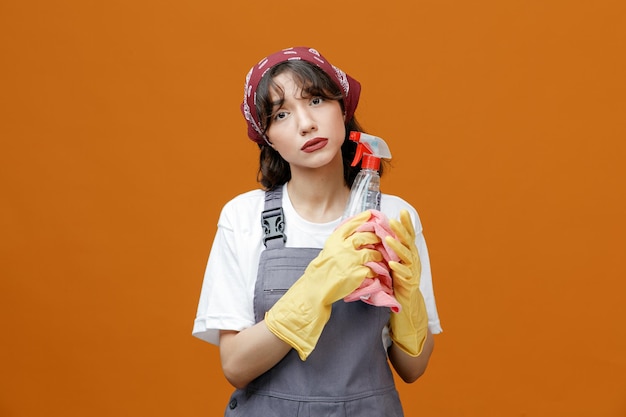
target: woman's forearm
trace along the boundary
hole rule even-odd
[[[397,373],[405,382],[410,383],[414,382],[425,372],[431,355],[434,348],[434,339],[429,329],[422,351],[418,357],[412,357],[400,349],[396,344],[392,344],[389,349],[388,353],[390,361]]]
[[[243,388],[251,381],[271,368],[283,358],[292,347],[281,340],[270,331],[262,320],[253,326],[239,332],[233,331],[220,331],[220,355],[223,372],[228,381],[236,388]]]

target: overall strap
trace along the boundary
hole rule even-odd
[[[284,233],[285,222],[284,221],[284,215],[282,207],[282,186],[278,186],[273,189],[265,192],[265,205],[261,217],[261,222],[264,232],[263,242],[267,249],[274,249],[284,247],[286,239],[286,235]]]

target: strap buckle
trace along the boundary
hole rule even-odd
[[[267,241],[275,239],[282,238],[284,243],[286,240],[286,236],[284,233],[285,222],[284,221],[284,215],[282,207],[270,209],[262,211],[261,221],[264,233],[263,242],[267,248]]]

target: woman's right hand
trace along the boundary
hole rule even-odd
[[[366,277],[372,278],[376,275],[369,267],[365,266],[366,263],[383,261],[382,254],[372,247],[382,241],[374,232],[357,232],[356,230],[371,218],[371,211],[365,211],[348,219],[337,228],[329,237],[325,243],[324,247],[317,257],[313,259],[306,269],[303,277],[316,283],[313,285],[322,287],[318,294],[325,304],[331,304],[336,301],[342,299],[356,289]]]
[[[374,232],[356,232],[357,228],[370,219],[371,214],[368,210],[347,220],[333,232],[316,258],[312,260],[303,274],[266,314],[265,323],[272,333],[297,350],[301,359],[305,360],[313,350],[325,325],[330,317],[332,303],[345,297],[357,288],[365,278],[375,275],[365,263],[382,261],[382,254],[368,246],[380,243],[380,239]]]

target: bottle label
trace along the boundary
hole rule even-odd
[[[378,191],[372,190],[368,190],[367,193],[367,197],[363,204],[362,211],[370,209],[380,210],[381,193]]]

